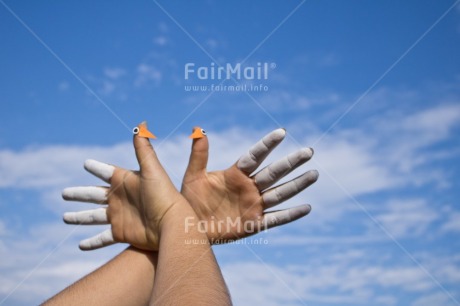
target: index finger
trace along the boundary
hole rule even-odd
[[[276,146],[281,143],[284,138],[286,134],[286,130],[281,128],[275,130],[271,132],[265,136],[249,149],[247,153],[240,157],[237,163],[237,167],[245,173],[249,174],[256,170],[259,166]]]

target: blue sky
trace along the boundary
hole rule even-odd
[[[308,217],[287,226],[280,227],[246,240],[246,244],[214,247],[236,305],[460,305],[460,222],[459,191],[460,71],[460,1],[295,1],[291,2],[239,1],[220,3],[212,1],[133,2],[53,1],[0,1],[0,9],[0,82],[1,86],[0,111],[0,305],[37,304],[117,254],[125,246],[116,246],[88,253],[78,251],[78,241],[101,228],[71,227],[61,221],[62,212],[89,208],[87,204],[65,203],[59,193],[67,186],[101,184],[82,170],[84,159],[93,158],[130,168],[137,167],[130,142],[131,128],[144,119],[159,139],[153,143],[175,184],[179,185],[188,157],[190,142],[186,137],[194,125],[207,129],[211,145],[210,170],[228,168],[249,146],[273,128],[287,127],[288,137],[266,162],[273,161],[303,146],[313,146],[316,156],[291,177],[310,169],[319,169],[320,181],[281,207],[310,203],[314,209]],[[257,67],[257,63],[268,63],[268,79],[223,80],[222,85],[264,85],[265,91],[187,91],[185,86],[217,86],[222,80],[201,80],[195,77],[185,80],[184,66],[193,62],[196,68],[241,63],[242,67]]]

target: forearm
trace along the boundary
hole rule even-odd
[[[45,305],[147,305],[151,295],[157,258],[158,253],[143,251],[130,247],[101,267],[62,291],[43,304]]]
[[[231,305],[230,296],[208,240],[206,234],[199,232],[196,226],[186,226],[185,221],[187,217],[197,217],[186,201],[180,208],[171,213],[172,217],[164,221],[162,225],[157,270],[152,294],[151,305]]]

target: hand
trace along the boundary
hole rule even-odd
[[[270,189],[274,184],[296,168],[309,160],[313,154],[313,149],[305,148],[289,155],[256,173],[251,175],[271,152],[285,137],[285,129],[277,129],[268,134],[258,142],[231,167],[224,171],[206,172],[209,146],[207,137],[194,139],[189,164],[183,180],[181,192],[192,206],[201,222],[205,221],[208,237],[212,243],[222,242],[242,238],[258,232],[264,229],[285,224],[300,218],[309,213],[312,208],[308,205],[304,205],[279,211],[263,213],[264,211],[281,203],[302,191],[317,180],[318,172],[314,170],[309,171],[294,179],[279,186]]]
[[[140,171],[129,171],[89,160],[84,167],[111,185],[108,187],[80,187],[68,188],[63,191],[63,199],[77,200],[110,205],[106,207],[87,211],[68,213],[64,214],[64,222],[74,224],[111,224],[111,228],[94,237],[81,241],[80,246],[81,250],[89,250],[112,244],[116,242],[126,242],[140,249],[151,250],[158,250],[161,223],[166,214],[176,205],[190,206],[173,185],[158,159],[148,139],[134,135],[133,141],[138,162],[140,166]]]
[[[285,131],[281,128],[270,133],[258,142],[230,168],[224,171],[206,172],[209,144],[206,137],[194,140],[189,164],[183,181],[182,192],[193,208],[199,219],[208,222],[207,233],[211,242],[220,242],[232,239],[245,237],[264,229],[288,223],[307,215],[312,208],[308,205],[304,205],[284,210],[264,213],[264,210],[275,206],[302,191],[317,180],[318,174],[316,170],[309,171],[290,181],[274,188],[267,189],[296,168],[310,159],[313,154],[313,150],[308,148],[302,149],[285,157],[263,169],[254,175],[250,175],[285,137]],[[107,190],[102,187],[74,187],[63,190],[63,198],[68,200],[99,203],[107,203]],[[64,222],[71,224],[108,224],[107,209],[103,209],[64,214]],[[113,173],[137,173],[88,159],[85,163],[85,169],[110,184]],[[80,249],[92,249],[115,243],[110,229],[100,235],[80,242]],[[140,188],[139,182],[133,181],[125,185],[125,189],[133,193]],[[137,197],[120,197],[136,206]],[[235,224],[236,221],[241,225],[254,224],[254,227],[247,230]],[[212,221],[216,225],[224,223],[220,230],[211,230]],[[193,222],[198,220],[188,220]]]

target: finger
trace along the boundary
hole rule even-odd
[[[133,129],[133,133],[136,134],[137,134],[141,137],[147,138],[156,139],[156,136],[153,134],[148,130],[146,125],[142,125],[142,124]]]
[[[95,225],[108,224],[108,219],[107,215],[106,208],[98,208],[100,209],[89,210],[77,212],[68,212],[64,213],[63,219],[66,224],[74,224],[91,225]]]
[[[276,129],[270,133],[265,136],[260,140],[252,147],[251,147],[247,153],[240,157],[237,163],[237,167],[244,172],[249,174],[253,172],[264,160],[268,155],[284,138],[286,134],[285,129]]]
[[[262,222],[262,230],[286,224],[301,218],[310,213],[311,209],[310,205],[307,204],[283,210],[265,213]]]
[[[269,187],[288,174],[299,166],[310,160],[313,154],[313,149],[309,148],[304,148],[285,157],[277,161],[266,167],[260,171],[254,176],[255,182],[259,189],[259,190],[263,190]]]
[[[157,174],[162,172],[165,173],[150,142],[147,138],[135,134],[133,140],[136,155],[143,177],[150,178]],[[138,126],[147,129],[147,122],[143,122]]]
[[[108,229],[103,232],[97,235],[87,239],[81,241],[79,245],[80,249],[85,251],[88,250],[92,250],[115,244],[116,242],[113,237],[111,229]]]
[[[87,159],[84,164],[84,168],[89,172],[97,177],[110,184],[110,180],[112,176],[115,169],[115,167],[111,165],[94,160],[90,159]]]
[[[281,185],[268,190],[262,194],[265,209],[272,207],[290,198],[299,193],[312,184],[318,179],[318,172],[315,170],[311,170],[296,178]]]
[[[109,188],[105,187],[95,186],[87,186],[83,187],[73,187],[65,188],[62,193],[62,196],[64,200],[72,201],[87,202],[101,204],[107,204],[108,202],[107,193],[108,195]]]
[[[186,171],[186,175],[194,175],[206,171],[209,153],[209,143],[205,133],[201,133],[203,137],[194,136],[193,140],[191,153],[188,166]],[[195,127],[192,136],[197,134],[197,130],[203,130],[199,127]]]

